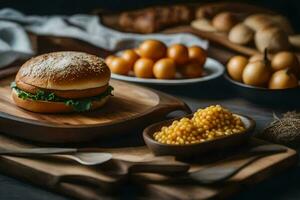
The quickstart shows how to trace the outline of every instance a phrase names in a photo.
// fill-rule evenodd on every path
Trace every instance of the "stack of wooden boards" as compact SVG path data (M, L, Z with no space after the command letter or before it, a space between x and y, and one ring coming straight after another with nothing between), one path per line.
M33 183L56 192L79 199L90 199L117 198L114 194L119 194L120 187L129 186L133 186L140 191L139 194L148 198L185 199L207 199L219 197L225 198L237 192L245 186L252 185L265 179L296 164L297 160L297 153L293 150L288 148L287 152L264 157L252 163L242 170L229 180L221 184L215 185L181 184L168 182L168 176L148 173L118 174L118 168L113 169L114 163L121 162L120 160L139 162L151 159L155 160L160 158L156 157L144 146L139 147L121 148L94 148L94 151L107 152L113 154L113 160L102 166L87 167L67 161L58 159L40 158L41 159L20 158L8 156L2 156L0 160L0 170L9 175L22 179L27 182ZM247 150L236 149L235 153L230 153L218 152L212 157L204 156L199 163L191 163L191 170L200 169L211 164L218 163L218 166L229 165L251 158L245 156ZM36 146L24 142L1 135L0 138L1 148L32 147ZM253 139L247 148L261 144L265 144L265 142ZM163 161L169 162L172 163L173 158L167 158ZM222 157L228 161L218 159L214 159ZM107 172L108 167L111 171Z

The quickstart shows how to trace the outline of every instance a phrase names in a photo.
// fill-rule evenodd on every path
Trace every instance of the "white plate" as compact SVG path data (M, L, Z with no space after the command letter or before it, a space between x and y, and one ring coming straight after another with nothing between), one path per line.
M116 74L112 73L111 77L114 79L136 83L150 84L155 85L181 85L190 84L209 81L210 80L215 79L219 77L224 73L225 69L225 68L221 63L216 60L208 57L204 66L204 70L206 74L205 76L197 78L183 79L164 79L144 78L139 78L132 76L128 76Z

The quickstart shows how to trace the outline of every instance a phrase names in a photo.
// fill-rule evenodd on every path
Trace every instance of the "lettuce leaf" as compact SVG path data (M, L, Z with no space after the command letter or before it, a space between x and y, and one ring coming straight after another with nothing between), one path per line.
M92 101L88 99L84 100L79 100L81 101L75 100L71 100L73 99L65 101L65 104L69 106L71 106L75 109L74 110L81 112L82 111L86 111L91 109L92 105Z
M96 100L99 100L107 96L112 95L113 87L109 86L108 86L107 90L99 95L87 98L75 99L68 99L56 96L54 93L48 93L44 91L40 90L38 90L36 94L32 94L24 91L17 87L14 81L12 84L11 82L11 88L16 90L18 97L24 99L24 100L29 99L37 101L45 101L62 102L66 104L64 105L70 106L76 111L81 112L90 110L92 106L92 102Z

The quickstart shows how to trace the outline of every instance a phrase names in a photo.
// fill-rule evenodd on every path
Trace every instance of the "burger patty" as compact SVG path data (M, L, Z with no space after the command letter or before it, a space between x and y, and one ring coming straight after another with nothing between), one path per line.
M95 88L91 88L82 90L53 90L41 88L28 84L22 81L18 80L17 82L16 80L16 86L20 89L27 92L32 94L36 94L39 91L43 91L47 93L54 93L56 96L69 99L75 99L91 97L98 95L106 91L107 90L109 85L108 84L104 86Z

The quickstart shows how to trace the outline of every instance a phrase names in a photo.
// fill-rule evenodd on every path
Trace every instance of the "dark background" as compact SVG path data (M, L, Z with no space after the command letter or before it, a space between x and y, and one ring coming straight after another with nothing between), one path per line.
M0 0L0 8L9 7L17 9L27 14L38 14L42 15L59 14L64 14L87 13L91 12L94 8L101 8L107 10L113 11L117 11L140 8L152 5L164 5L182 3L196 3L215 2L219 1L214 1L204 0L200 1L186 0L135 0L137 1L129 0L46 0ZM261 0L257 1L253 0L251 1L247 0L239 1L233 1L236 2L245 2L257 5L274 10L284 15L289 18L295 29L295 30L300 31L300 0Z

